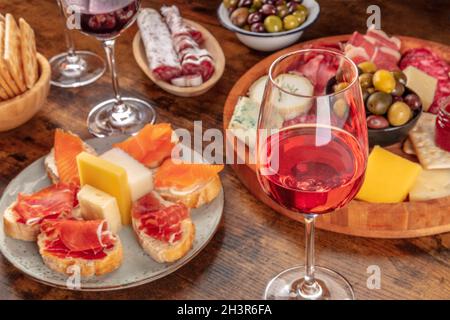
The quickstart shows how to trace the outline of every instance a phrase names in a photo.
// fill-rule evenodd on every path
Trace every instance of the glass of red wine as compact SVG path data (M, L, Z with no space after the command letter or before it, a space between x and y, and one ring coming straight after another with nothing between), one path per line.
M270 281L265 292L265 299L304 299L308 300L325 299L354 299L354 294L351 286L347 280L335 271L314 265L314 222L316 217L343 207L354 198L363 183L368 154L368 139L363 98L358 79L358 70L355 64L338 51L327 49L305 49L286 54L275 60L270 69L259 116L257 146L257 173L259 182L266 194L279 205L295 213L303 214L306 228L305 237L305 265L285 270Z
M104 60L96 54L92 52L75 50L73 39L69 30L65 26L64 29L65 40L67 48L67 52L53 56L49 61L51 68L51 84L58 87L67 88L72 88L79 87L90 84L97 80L104 74L106 67ZM60 0L56 0L62 16L64 17L64 9Z
M116 40L124 30L133 24L136 19L140 6L141 0L62 0L64 4L66 17L72 20L78 29L83 33L96 38L101 41L105 50L109 68L111 73L114 93L114 98L102 102L96 105L90 112L88 116L87 123L89 131L94 135L98 137L102 137L121 134L135 134L146 124L154 122L156 117L155 111L151 102L135 97L122 97L120 91L114 52Z

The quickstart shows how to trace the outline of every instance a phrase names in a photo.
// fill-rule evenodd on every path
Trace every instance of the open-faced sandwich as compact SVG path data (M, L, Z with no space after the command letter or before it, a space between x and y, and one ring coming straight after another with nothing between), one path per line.
M112 272L120 267L123 258L122 247L119 237L115 236L109 229L106 220L92 220L88 221L67 219L63 220L47 219L41 225L41 233L39 234L37 243L44 262L49 268L57 272L71 274L74 272L72 269L75 264L79 269L79 274L84 277L97 276Z
M195 235L195 227L190 217L190 210L183 203L173 203L163 200L156 192L151 192L139 199L132 207L132 224L142 248L155 260L160 263L167 262L173 262L183 257L192 247Z

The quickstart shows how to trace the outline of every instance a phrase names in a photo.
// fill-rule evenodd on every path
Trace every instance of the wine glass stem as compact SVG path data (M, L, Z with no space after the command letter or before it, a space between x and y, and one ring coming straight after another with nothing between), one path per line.
M115 39L110 39L112 40L107 40L103 41L103 46L105 50L109 68L111 73L112 83L116 102L113 112L121 112L125 111L121 109L126 108L122 101L120 91L117 72L116 68L115 57Z
M307 299L319 299L322 295L322 289L320 285L316 280L314 276L315 265L314 260L314 245L315 223L315 215L305 215L305 275L304 279L300 284L298 288L298 294Z
M77 62L79 58L76 54L74 44L74 42L70 32L67 27L65 23L64 24L64 33L68 56L67 59L68 59L70 63L75 63ZM64 7L61 1L63 0L57 0L57 3L60 11L60 15L64 18L65 16L64 11Z

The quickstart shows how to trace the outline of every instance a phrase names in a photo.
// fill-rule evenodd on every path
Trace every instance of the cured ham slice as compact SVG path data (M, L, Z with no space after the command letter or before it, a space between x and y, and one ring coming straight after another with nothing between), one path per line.
M450 95L450 66L433 52L426 48L415 48L406 52L400 62L400 67L402 70L410 66L416 67L431 76L437 79L438 83L433 102L428 110L429 112L434 113L438 112L441 101Z
M164 17L169 28L173 36L175 37L183 35L187 35L195 41L196 43L201 44L203 41L202 33L195 28L190 26L185 23L180 13L178 8L174 5L170 6L164 6L161 8L161 12Z
M201 49L199 45L198 36L197 34L191 30L195 30L187 25L183 20L177 7L175 6L164 6L161 10L161 12L170 29L173 43L176 51L181 62L182 73L184 76L201 74L203 82L207 81L212 75L215 69L213 60L209 52L205 49Z
M172 150L175 145L172 138L173 132L170 124L166 123L162 123L153 125L149 124L139 131L138 134L120 143L115 144L114 147L120 148L141 163L149 167L153 167L157 166L165 159L171 155Z
M151 192L140 199L133 205L132 212L133 218L139 220L139 230L143 230L148 236L164 242L173 243L181 239L182 235L181 222L189 217L189 209L184 205L180 203L174 204L168 204L155 193Z
M18 216L18 222L29 225L33 225L41 223L45 219L71 216L72 209L77 205L76 197L77 189L78 188L64 184L56 184L41 190L33 194L29 195L19 194L17 202L12 209Z
M394 70L398 70L398 63L401 57L400 53L401 41L395 37L389 37L383 30L376 30L372 25L367 31L366 35L361 34L358 32L354 32L346 45L344 50L347 57L351 59L357 64L366 61L370 61L374 62L378 69Z
M117 238L109 230L106 220L93 220L89 221L75 220L56 220L50 219L44 221L41 226L41 231L47 236L46 245L46 251L62 257L72 257L90 259L100 259L106 257L105 249L109 249L113 247Z
M161 15L155 9L145 8L139 14L137 20L149 64L150 70L158 76L161 80L169 81L173 78L180 76L182 71L179 59L172 43L170 31L162 19Z

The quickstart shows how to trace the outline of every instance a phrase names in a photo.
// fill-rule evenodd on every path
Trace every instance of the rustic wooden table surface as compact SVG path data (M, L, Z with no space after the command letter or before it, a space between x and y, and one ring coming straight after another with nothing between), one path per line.
M17 270L0 254L0 299L257 299L261 297L267 281L281 270L302 263L304 239L303 225L285 218L260 203L245 189L228 166L222 175L226 198L223 223L213 240L193 261L173 274L152 283L128 290L100 293L80 293L57 289L34 282ZM316 236L317 263L337 270L345 276L354 287L358 299L450 299L450 234L406 240L383 240L352 237L319 230ZM131 50L132 39L137 29L134 25L119 38L117 49L117 59L123 93L152 99L157 103L158 121L169 121L176 127L183 127L192 131L194 120L203 120L203 128L222 128L223 105L229 91L237 79L251 66L267 55L255 52L242 45L231 32L221 27L216 16L216 9L221 1L180 0L176 1L143 1L143 7L151 6L157 8L164 3L177 3L185 17L200 23L211 31L221 44L226 56L226 68L223 77L211 91L197 98L179 98L166 93L151 83L134 61ZM33 161L49 152L53 141L53 130L58 127L70 130L85 138L90 138L85 122L88 111L96 102L112 96L109 74L105 74L100 80L89 86L77 89L61 89L52 87L45 107L28 123L12 131L0 134L0 194L9 181ZM381 8L382 28L389 33L407 35L450 44L449 22L450 12L447 0L426 1L414 0L360 1L322 0L320 19L304 35L304 40L333 35L350 33L355 30L365 31L366 9L369 4L379 4ZM64 51L63 30L55 0L0 0L0 13L12 12L16 17L23 17L36 29L38 50L48 58ZM74 34L77 48L91 50L103 56L100 42L82 35ZM366 270L372 264L381 268L381 289L371 290L365 285L368 277Z

